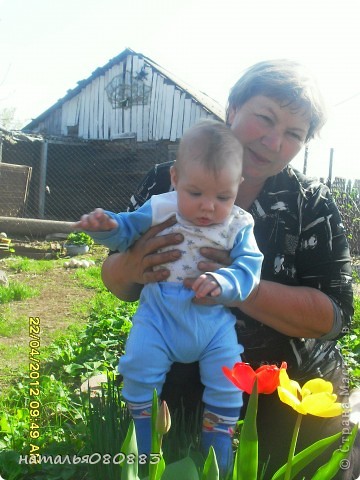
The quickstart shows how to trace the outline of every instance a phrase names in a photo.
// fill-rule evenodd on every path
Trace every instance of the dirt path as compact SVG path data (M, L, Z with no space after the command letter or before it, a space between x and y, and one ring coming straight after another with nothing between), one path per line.
M40 344L41 348L49 345L58 334L64 332L70 324L84 323L86 319L86 313L75 307L85 303L95 295L95 291L81 286L79 281L74 276L74 270L66 269L60 265L42 274L12 273L3 266L0 267L6 271L10 281L15 280L40 290L40 294L35 297L21 301L16 301L9 304L0 305L0 317L9 318L9 332L5 332L3 336L0 335L0 384L10 376L15 375L18 368L25 367L29 357L30 325L30 317L40 317ZM12 325L17 322L17 327L12 334Z
M16 274L12 276L9 276L9 280L14 279L26 283L35 288L39 288L41 292L40 295L20 302L13 302L11 308L15 315L19 316L37 316L41 318L44 335L44 340L46 340L46 334L63 327L66 322L66 318L71 317L70 320L75 321L73 307L78 303L82 303L84 300L89 299L94 295L94 290L85 288L79 285L79 282L74 278L73 271L59 266L41 275Z

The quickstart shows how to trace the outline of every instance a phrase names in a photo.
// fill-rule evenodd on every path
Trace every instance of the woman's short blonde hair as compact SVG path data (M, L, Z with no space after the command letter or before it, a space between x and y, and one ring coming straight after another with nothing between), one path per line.
M307 142L315 136L326 122L327 117L325 103L315 80L311 73L301 64L291 60L282 59L259 62L248 69L236 83L231 90L228 99L227 118L230 110L239 108L246 102L253 97L259 95L263 95L281 102L285 105L293 107L295 111L303 111L310 117L310 125L306 140Z

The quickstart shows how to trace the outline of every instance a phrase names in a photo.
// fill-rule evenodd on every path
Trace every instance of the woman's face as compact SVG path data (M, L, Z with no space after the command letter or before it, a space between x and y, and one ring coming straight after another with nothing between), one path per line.
M258 95L253 97L240 107L236 109L230 109L228 120L234 133L244 147L243 164L243 176L247 182L262 183L269 177L279 173L296 155L304 145L310 124L309 118L303 110L294 110L292 106L284 106L276 100L262 95Z

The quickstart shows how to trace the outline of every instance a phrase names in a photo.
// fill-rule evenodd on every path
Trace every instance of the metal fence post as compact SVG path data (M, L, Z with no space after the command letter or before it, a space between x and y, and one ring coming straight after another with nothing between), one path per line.
M40 159L39 178L38 201L38 215L40 219L45 217L45 206L46 184L47 161L48 159L48 141L44 140L41 145Z
M329 188L331 188L332 180L333 162L334 152L334 148L331 148L330 151L330 153L329 168L327 184Z

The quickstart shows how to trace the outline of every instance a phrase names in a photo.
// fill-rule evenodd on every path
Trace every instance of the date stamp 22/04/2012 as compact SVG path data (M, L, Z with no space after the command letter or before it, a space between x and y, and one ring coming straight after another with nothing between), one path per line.
M28 374L29 384L29 413L30 417L29 428L29 439L30 455L40 455L40 448L36 441L40 435L41 410L40 393L40 361L41 333L41 322L39 317L29 317L29 370Z

